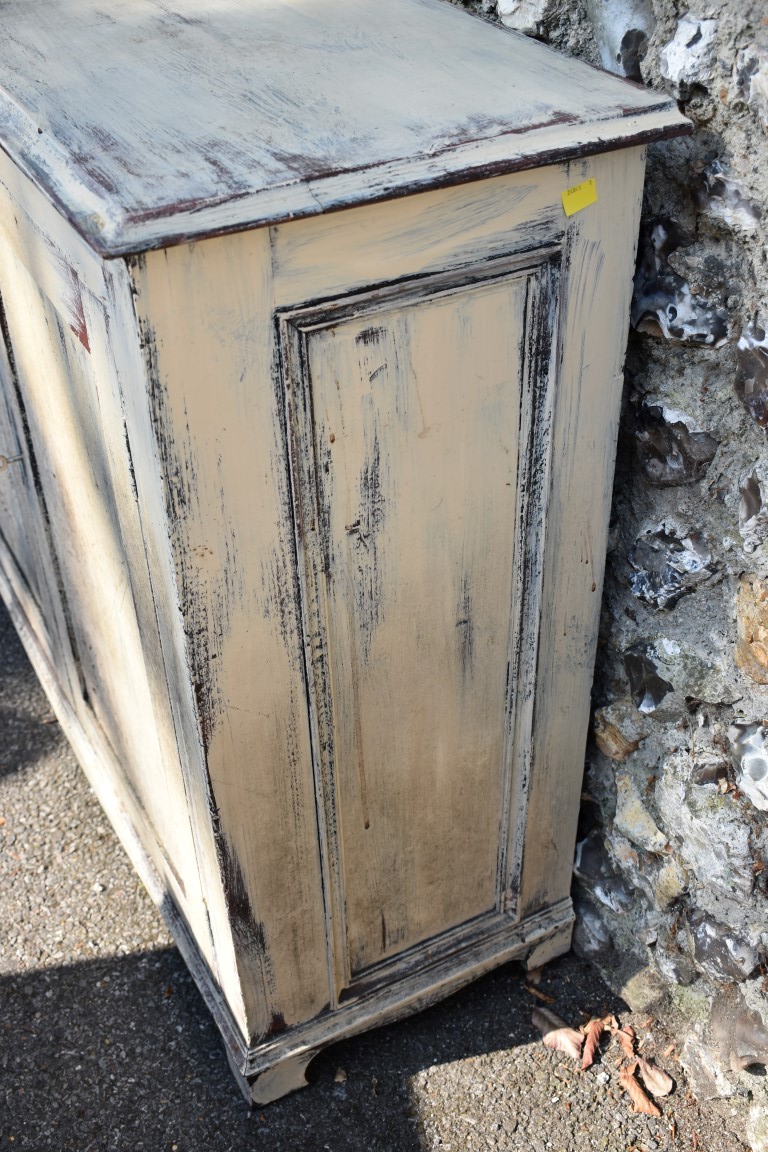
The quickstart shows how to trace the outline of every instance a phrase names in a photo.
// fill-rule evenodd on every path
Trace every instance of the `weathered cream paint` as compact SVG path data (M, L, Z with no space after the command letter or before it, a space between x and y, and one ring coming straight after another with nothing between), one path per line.
M582 764L573 731L586 723L590 647L599 599L600 563L559 575L542 542L592 533L595 558L609 488L590 506L571 481L588 436L587 470L616 413L621 345L606 353L628 297L630 244L617 242L629 187L637 201L643 158L638 150L546 170L535 183L527 173L497 178L464 190L452 189L293 225L177 247L133 263L131 288L145 354L141 368L137 343L119 349L118 371L145 374L143 390L123 379L118 392L137 477L134 494L123 473L118 504L135 502L133 547L144 539L153 596L184 631L181 647L165 621L142 648L155 688L168 676L176 727L185 722L186 773L202 796L193 821L206 825L205 803L214 806L227 860L204 829L179 849L163 823L162 850L207 890L209 915L220 916L213 949L200 929L200 944L246 1037L268 1037L276 1019L290 1031L254 1047L249 1075L327 1038L365 1026L355 1004L380 961L377 1019L405 1012L404 990L421 1005L502 957L534 947L513 925L531 910L555 907L568 892L571 846L561 834L576 806ZM332 737L340 751L332 773L312 753L304 681L302 626L296 608L286 435L293 426L299 457L331 469L314 489L334 563L317 617L329 634L330 678L324 687L313 673L310 693L331 692ZM34 396L34 380L87 365L104 327L103 305L81 286L90 353L69 326L57 325L61 352L21 348L40 440L63 469L56 444L82 444L83 430L61 431L65 408L44 415L54 397ZM563 310L535 437L526 344L547 299L531 289L553 252L561 269L551 306ZM274 377L276 306L286 362L303 356L314 409L302 428L282 417L283 383ZM114 693L103 705L103 725L122 743L123 772L138 762L114 671L95 677ZM599 179L601 220L565 219L558 197L582 173ZM562 392L567 378L595 423L573 439L561 416L550 434L552 396L574 418ZM575 635L560 636L539 604L541 580L549 597L566 580ZM380 503L361 508L360 481L370 468L373 438L386 476ZM17 309L51 308L25 271L14 270ZM103 297L129 327L128 279L110 273ZM122 567L112 514L92 539L116 572ZM370 634L356 616L360 579L379 597L367 605L384 623ZM101 642L100 667L113 668L122 641L110 620ZM186 809L138 776L148 810ZM346 991L353 996L320 1033L308 1022ZM339 321L316 321L323 272ZM92 426L90 438L113 445L106 475L121 474L115 436ZM535 947L567 942L568 908ZM560 693L540 732L542 677ZM376 581L365 551L384 524ZM64 486L88 494L92 461ZM521 502L537 475L542 496L527 512ZM318 804L335 837L316 839ZM184 681L198 681L197 702L183 705ZM96 382L79 403L82 421L98 393ZM398 269L417 286L388 288ZM451 954L474 958L451 976ZM99 417L120 426L114 400ZM506 694L507 666L518 671L512 694ZM603 352L582 363L593 340ZM419 978L419 955L434 975ZM167 743L158 761L175 759ZM546 745L560 747L556 765Z
M278 225L271 229L276 303L283 307L344 292L356 285L363 287L370 285L372 268L379 283L475 264L479 255L489 258L540 246L562 237L566 224L559 198L568 170L560 165L531 174L508 175L470 185L425 193L379 205L362 206L340 218L336 214ZM339 220L344 219L344 244L339 244Z
M0 434L24 459L0 474L0 588L64 726L138 867L167 916L219 1023L240 1082L262 1103L300 1084L309 1058L331 1040L418 1009L513 955L534 963L567 947L572 916L568 893L601 581L632 260L643 173L642 148L591 154L683 128L673 102L572 64L431 0L396 0L385 10L343 0L264 0L257 12L235 0L190 1L183 19L155 0L132 0L110 14L90 0L59 7L11 0L3 15L16 34L0 43L0 281L14 363L0 358ZM598 201L566 219L560 194L587 177L597 180ZM92 60L121 62L99 102L87 95ZM43 74L27 65L24 43L57 58ZM252 69L253 36L269 46Z
M212 798L233 865L229 881L241 899L238 954L249 1035L265 1036L277 1016L290 1025L320 1012L330 999L325 959L325 924L299 622L296 611L290 500L277 391L272 382L274 328L271 321L269 233L262 230L152 254L136 269L136 308L153 347L152 370L157 374L153 415L165 468L168 522L187 641L190 674L200 682L197 715L201 741L205 743Z
M499 950L499 915L552 906L568 892L572 845L560 834L577 808L582 756L574 734L584 731L601 574L599 560L562 576L553 571L563 537L603 533L610 487L604 479L588 501L570 477L602 460L605 477L614 449L602 439L615 420L620 392L616 379L630 285L631 242L616 243L631 187L636 205L644 157L636 150L545 171L536 187L526 173L467 188L476 229L451 228L458 190L345 213L280 229L212 240L150 256L135 268L138 316L153 340L152 369L158 376L156 432L162 445L173 551L193 670L196 643L212 644L197 721L206 739L212 794L261 938L235 941L252 1033L278 1013L290 1025L366 982L368 969L387 959L393 1011L397 984L411 975L417 956L466 945L468 925L488 917L486 956ZM519 444L522 351L521 278L499 274L499 260L533 264L561 252L562 272L550 398L540 411L532 468ZM317 756L311 757L286 524L288 492L272 310L280 304L289 438L293 445L299 548L302 554L308 664L317 653L315 627L328 632L328 679L313 671L309 694L318 717L329 693L330 726L313 721ZM475 699L457 653L462 554L480 586L477 634L486 659ZM593 225L563 215L560 192L586 174L596 177L602 198ZM395 278L395 250L406 276L457 267L480 284L458 288L436 278L434 290L385 287ZM567 582L573 633L556 634L542 601L561 580ZM552 431L552 399L574 417L561 392L567 379L592 423L573 439L559 414ZM370 472L375 437L385 481L380 504L361 508L360 479ZM358 580L377 595L367 606L384 621L371 637L359 618ZM523 517L515 491L540 485L543 499ZM524 600L529 632L510 641L510 619ZM301 386L311 393L311 415L292 415ZM537 697L542 676L559 696L551 709ZM324 269L333 301L290 309L319 296ZM378 529L381 570L374 581L369 549ZM505 700L506 662L517 669L517 692ZM315 803L326 824L318 856ZM323 751L330 737L340 750L332 766ZM454 839L460 811L473 832ZM380 344L364 345L357 337L375 328ZM460 406L470 396L474 416L463 422ZM284 914L287 901L303 911L293 921ZM500 202L509 207L500 224L492 222ZM480 538L498 541L498 555L481 545ZM384 287L354 295L379 277ZM596 239L604 220L611 244ZM562 867L553 875L550 843ZM593 342L604 350L582 362Z
M0 473L0 547L3 552L2 565L17 597L24 600L27 613L32 618L47 660L52 666L59 665L62 678L68 681L70 693L75 690L78 676L69 652L66 624L60 609L55 571L52 565L37 493L28 463L22 423L14 388L12 370L3 339L0 343L0 453L12 462Z

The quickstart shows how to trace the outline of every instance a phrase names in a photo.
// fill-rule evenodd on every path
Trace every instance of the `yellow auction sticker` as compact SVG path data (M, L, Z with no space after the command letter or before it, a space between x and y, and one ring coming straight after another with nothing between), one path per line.
M596 202L598 198L595 178L591 178L562 192L562 199L564 210L567 216L571 216Z

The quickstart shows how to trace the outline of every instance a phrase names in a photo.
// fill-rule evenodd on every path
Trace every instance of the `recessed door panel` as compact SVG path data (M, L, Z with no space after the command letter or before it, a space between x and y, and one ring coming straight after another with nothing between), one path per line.
M342 986L406 950L503 911L508 865L514 716L511 671L520 647L520 611L525 592L525 543L533 484L529 459L542 374L548 374L557 263L544 259L456 284L442 278L284 319L291 439L305 598L321 799L336 897L336 941Z

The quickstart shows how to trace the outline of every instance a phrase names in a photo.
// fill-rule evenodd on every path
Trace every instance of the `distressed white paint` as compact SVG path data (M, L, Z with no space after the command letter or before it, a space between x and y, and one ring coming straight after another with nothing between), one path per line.
M108 7L96 0L69 0L65 6L45 0L6 0L3 6L4 37L0 38L0 143L100 252L115 255L221 230L286 219L487 173L493 168L532 167L544 153L559 157L602 148L606 140L630 143L679 118L669 99L625 85L540 46L499 31L439 0L271 0L187 0L174 6L159 0L132 0Z
M572 916L568 897L643 161L642 148L587 155L682 127L668 103L477 22L438 0L396 0L384 10L348 0L170 5L136 0L109 11L86 0L60 6L11 0L3 17L15 31L0 46L6 96L0 101L0 160L0 283L14 363L0 359L0 436L24 458L0 474L0 586L68 734L174 928L224 1032L231 1061L259 1103L301 1084L307 1060L327 1042L421 1007L512 955L535 961L567 946ZM566 219L560 193L587 177L597 180L598 202ZM274 226L209 236L267 220Z

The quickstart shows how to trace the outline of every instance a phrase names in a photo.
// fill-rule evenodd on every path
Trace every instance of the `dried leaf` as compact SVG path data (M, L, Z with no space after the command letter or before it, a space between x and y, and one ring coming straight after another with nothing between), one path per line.
M598 1047L599 1040L605 1026L605 1020L592 1018L587 1024L583 1026L581 1030L584 1034L585 1038L582 1062L582 1071L591 1066L594 1060Z
M527 973L529 983L536 985L540 984L544 971L544 966L529 969Z
M674 1089L674 1082L668 1074L644 1059L640 1058L638 1062L641 1077L647 1089L656 1097L662 1097L667 1095Z
M554 1030L543 1036L543 1042L548 1047L565 1053L578 1061L581 1056L582 1045L584 1041L583 1035L574 1029L566 1027L561 1029Z
M666 1048L662 1054L664 1058L667 1058L675 1051L676 1045L675 1041Z
M534 1025L543 1035L550 1030L566 1027L566 1022L548 1008L538 1006L533 1009L531 1018Z
M617 1029L611 1032L620 1045L623 1052L628 1058L632 1059L635 1054L635 1043L636 1035L634 1029L628 1025L626 1027Z
M532 1022L541 1031L544 1044L551 1049L562 1051L578 1061L581 1057L581 1051L584 1038L580 1032L567 1026L564 1021L547 1009L538 1007L533 1010L532 1017Z
M639 1083L635 1078L634 1073L637 1066L636 1061L619 1071L619 1082L629 1095L632 1103L632 1110L636 1113L641 1113L657 1117L661 1115L660 1111L657 1107L646 1095Z
M556 998L528 984L524 984L525 990L539 1000L546 1003L556 1003Z

